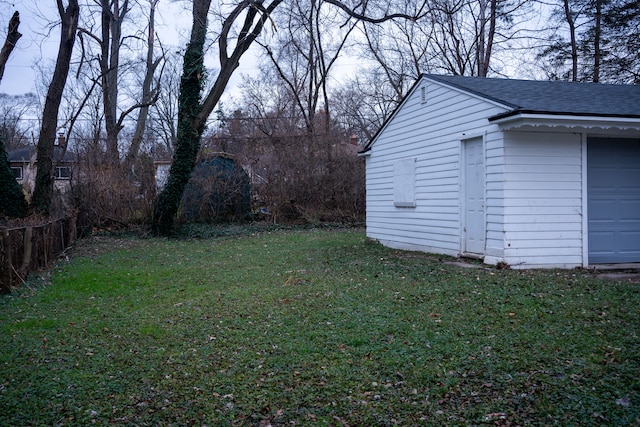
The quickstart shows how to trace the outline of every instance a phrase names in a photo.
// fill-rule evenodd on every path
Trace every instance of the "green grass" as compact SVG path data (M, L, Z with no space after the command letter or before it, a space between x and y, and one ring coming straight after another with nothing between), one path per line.
M197 240L123 239L102 242L115 245L111 251L84 249L84 255L54 269L48 287L35 284L0 300L0 425L139 425L276 426L557 425L640 425L640 287L636 284L601 280L586 272L465 269L445 264L446 258L393 250L366 242L361 230L283 230Z

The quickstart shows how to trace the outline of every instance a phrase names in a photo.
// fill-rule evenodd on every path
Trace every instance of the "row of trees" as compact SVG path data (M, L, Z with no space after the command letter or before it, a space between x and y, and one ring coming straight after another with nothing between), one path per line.
M38 181L31 202L32 209L46 213L50 207L51 195L52 148L58 131L63 128L71 141L84 141L75 148L88 154L118 179L127 178L132 184L140 182L139 172L152 156L173 156L170 178L156 202L152 222L157 233L170 233L179 208L181 198L201 148L203 138L225 151L233 153L264 180L262 199L272 200L275 187L282 191L274 207L290 202L326 205L346 209L343 199L363 200L363 171L349 142L353 134L361 141L370 140L422 72L466 75L528 77L601 82L640 83L640 11L635 0L556 0L544 3L527 0L408 0L395 4L380 1L320 0L245 0L233 5L211 4L210 0L188 1L192 14L190 37L184 50L166 48L155 30L156 11L164 5L158 0L100 0L96 1L56 0L60 26L59 54L37 123L37 132L26 131L18 115L33 108L12 108L1 118L4 143L13 147L25 141L25 135L38 135ZM243 79L241 96L222 105L220 101L231 78L246 55L260 56L259 72ZM10 26L6 36L13 35L12 47L20 49ZM25 96L18 101L28 104L35 100ZM356 72L345 73L345 63ZM305 188L319 197L303 194ZM215 66L204 67L215 58Z

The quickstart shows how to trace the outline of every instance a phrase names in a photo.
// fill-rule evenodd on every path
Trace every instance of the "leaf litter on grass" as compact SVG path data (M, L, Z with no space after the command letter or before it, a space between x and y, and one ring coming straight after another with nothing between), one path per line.
M638 418L638 289L626 283L603 282L584 272L466 269L442 263L447 258L393 250L367 243L361 231L287 230L275 233L184 241L149 239L109 252L74 259L53 274L53 285L25 299L7 299L0 307L2 327L0 361L0 399L7 410L0 414L1 424L42 424L79 425L98 423L165 425L532 425L544 424L635 425Z

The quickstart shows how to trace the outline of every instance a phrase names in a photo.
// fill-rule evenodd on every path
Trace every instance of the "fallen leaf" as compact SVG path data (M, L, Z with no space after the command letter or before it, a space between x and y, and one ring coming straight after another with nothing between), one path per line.
M628 396L624 396L624 397L617 399L616 399L615 403L620 406L625 407L629 407L631 406L631 402L629 397Z
M505 413L497 412L495 413L493 413L485 414L484 418L488 421L496 419L506 419L506 415Z

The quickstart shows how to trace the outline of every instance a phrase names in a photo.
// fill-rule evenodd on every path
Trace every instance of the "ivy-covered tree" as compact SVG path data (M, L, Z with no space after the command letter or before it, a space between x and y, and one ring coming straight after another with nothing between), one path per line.
M156 234L168 235L173 232L174 222L184 190L194 167L206 121L217 105L241 59L260 34L267 23L271 22L271 15L284 0L244 0L226 10L222 10L221 28L217 35L219 62L219 71L210 90L201 101L200 94L203 86L204 70L204 48L207 29L207 19L212 0L193 0L191 37L184 56L183 73L180 86L177 138L173 161L167 182L156 202L152 219L152 229ZM336 7L344 13L348 19L354 19L374 23L380 23L394 18L413 19L417 17L402 13L389 13L389 2L365 2L357 4L355 10L340 0L323 0L323 2ZM378 12L383 16L375 18L370 17L373 10Z
M264 1L243 1L231 10L222 24L222 30L218 39L220 70L214 84L202 102L200 96L205 78L204 55L204 47L207 29L207 21L211 0L193 0L191 38L184 55L183 72L180 85L177 138L174 156L167 182L156 202L152 220L152 228L157 234L168 235L173 232L174 222L185 189L195 164L205 123L222 96L230 78L239 65L240 59L259 35L272 12L284 0L274 0L267 6L263 5ZM234 48L229 55L228 44L233 37L232 31L237 20L242 18L244 13L244 20Z
M179 207L180 202L196 160L202 134L204 130L204 121L195 124L196 119L202 111L200 96L203 86L205 73L204 60L204 47L207 25L207 16L211 0L193 0L193 20L191 36L184 55L183 67L178 100L178 115L177 142L167 183L157 199L153 213L152 224L153 229L157 234L168 235L173 231L174 219Z

